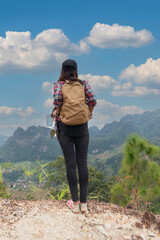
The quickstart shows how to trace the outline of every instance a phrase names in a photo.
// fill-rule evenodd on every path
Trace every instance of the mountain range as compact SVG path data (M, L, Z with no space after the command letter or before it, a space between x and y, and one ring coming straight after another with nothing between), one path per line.
M127 115L120 119L120 121L114 121L110 123L105 124L103 128L99 131L95 126L90 128L91 135L90 148L90 152L92 152L96 147L100 153L101 152L102 152L118 146L124 143L126 138L129 134L136 133L142 137L143 137L147 139L151 142L157 145L160 144L160 109L156 109L158 110L150 112L148 111L144 112L143 114Z
M120 146L125 142L126 138L129 134L136 133L145 138L156 145L160 145L160 108L155 111L150 112L148 111L143 113L139 115L128 115L124 117L119 121L114 121L110 123L105 124L103 128L100 130L95 126L89 128L90 135L90 139L89 150L90 157L104 153L107 151L112 151ZM4 145L0 147L0 162L9 162L34 161L38 158L45 161L51 161L56 159L58 155L62 155L62 153L57 140L56 137L51 141L50 134L50 129L45 127L37 126L30 126L26 131L22 128L18 127L12 136L7 139ZM113 155L110 156L113 158ZM114 161L114 159L111 160Z

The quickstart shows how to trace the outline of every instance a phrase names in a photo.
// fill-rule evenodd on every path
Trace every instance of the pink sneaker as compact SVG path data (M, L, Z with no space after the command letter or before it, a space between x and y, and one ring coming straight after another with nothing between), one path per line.
M65 204L73 211L71 212L78 213L79 213L80 210L79 205L78 203L78 205L74 205L72 200L70 200Z

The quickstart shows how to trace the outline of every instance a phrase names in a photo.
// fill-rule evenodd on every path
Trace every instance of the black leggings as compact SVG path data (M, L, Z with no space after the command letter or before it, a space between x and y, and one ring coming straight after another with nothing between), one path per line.
M88 123L83 124L79 125L73 126L66 125L61 122L57 122L57 137L64 155L65 162L66 166L67 178L73 202L74 201L78 201L78 192L77 183L76 166L77 164L79 176L80 190L80 202L86 203L85 202L87 201L88 179L88 171L87 162L88 146L89 140Z

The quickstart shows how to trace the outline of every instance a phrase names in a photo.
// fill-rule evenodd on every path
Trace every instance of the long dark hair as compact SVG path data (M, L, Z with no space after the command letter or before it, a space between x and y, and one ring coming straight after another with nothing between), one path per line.
M77 81L81 83L82 85L83 83L83 81L79 79L78 78L78 72L75 70L70 70L64 71L66 70L61 70L61 72L60 76L58 80L58 82L68 80L73 81Z
M76 70L72 70L64 71L66 70L61 70L61 72L60 76L58 80L58 82L68 80L77 80L78 78L78 74Z

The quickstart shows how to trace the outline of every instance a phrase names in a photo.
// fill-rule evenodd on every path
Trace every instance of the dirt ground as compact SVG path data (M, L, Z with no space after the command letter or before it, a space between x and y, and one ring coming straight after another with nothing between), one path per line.
M0 199L0 240L75 240L129 240L160 240L160 215L154 215L150 213L127 209L113 204L94 201L88 201L88 212L84 214L81 213L77 214L72 213L70 209L65 205L66 201L62 200L61 201L51 200L23 200L19 201L15 200Z

